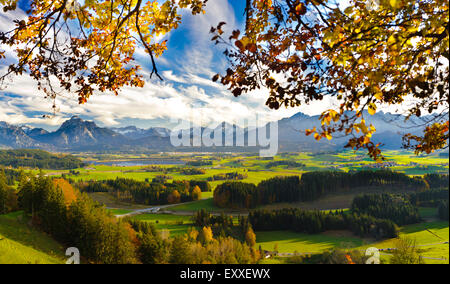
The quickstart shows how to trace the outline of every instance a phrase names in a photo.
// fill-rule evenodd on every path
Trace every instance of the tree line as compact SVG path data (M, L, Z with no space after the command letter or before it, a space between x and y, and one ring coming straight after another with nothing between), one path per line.
M0 165L15 168L24 167L44 169L66 170L84 167L85 163L78 158L71 155L66 155L58 156L42 150L28 149L20 149L18 150L0 150Z
M443 174L429 173L431 174L426 174L424 175L424 179L428 184L430 188L438 189L439 188L447 188L448 190L449 180L449 175L447 174Z
M123 178L118 178L114 179L97 181L94 180L77 182L75 185L83 192L107 192L122 202L127 202L148 205L157 205L174 204L184 202L195 201L201 199L201 190L197 183L192 183L188 181L174 181L171 183L164 183L146 182Z
M17 197L16 192L14 188L10 186L8 179L3 170L1 170L0 173L0 214L5 214L13 211L17 209L18 207Z
M203 192L211 192L212 190L211 186L208 181L194 180L190 180L189 183L191 187L193 187L198 186L201 190Z
M180 173L184 175L202 175L206 174L206 170L199 168L179 168Z
M297 162L288 160L278 160L280 161L275 161L267 163L265 167L268 168L270 168L280 166L287 166L287 168L302 168L306 167L306 165L302 163Z
M418 207L414 206L408 199L400 195L386 194L367 194L355 197L352 203L351 209L353 213L369 215L381 219L388 219L400 226L417 223L421 221L419 214Z
M0 172L1 172L6 181L6 184L11 185L13 185L20 180L20 179L25 173L22 169L18 170L14 169L2 168L0 168Z
M440 219L449 221L449 200L445 200L447 201L441 201L438 207L438 214Z
M225 173L214 175L210 177L207 178L208 181L213 181L230 180L242 180L247 178L248 176L247 174L243 173L233 172L229 172L231 173Z
M127 223L110 215L105 208L93 201L85 194L78 193L69 185L63 190L60 186L56 186L52 179L40 176L41 177L30 177L19 185L19 199L20 207L26 214L30 216L33 224L52 236L57 241L65 245L78 248L84 260L89 262L110 264L117 263L137 263L136 250L131 236L133 232ZM73 191L75 197L71 201L65 197L64 191Z
M394 188L398 191L406 189L424 190L429 188L427 183L422 177L410 177L403 173L394 172L389 170L364 170L362 171L341 172L335 171L323 171L309 172L302 174L301 178L297 176L275 177L261 182L256 186L250 183L238 182L227 182L222 184L217 187L214 193L214 201L217 206L224 208L254 208L258 206L280 202L288 202L311 201L316 200L325 195L330 193L347 192L357 188L366 189L372 187Z
M194 214L193 219L194 223L196 227L210 227L215 235L222 237L232 237L246 243L251 247L255 246L256 242L256 236L253 230L253 228L247 216L239 216L237 224L234 222L232 216L226 215L223 213L217 216L213 215L205 209L201 209Z
M384 219L379 219L368 215L352 213L349 214L342 211L328 212L313 210L307 210L291 208L271 211L265 210L256 210L249 213L249 220L253 227L257 231L270 231L287 230L301 233L316 234L331 230L348 230L361 237L372 237L377 239L388 238L394 238L398 236L398 228L396 224L390 220Z
M437 208L438 210L438 215L440 219L448 221L449 211L448 202L449 204L449 192L448 188L443 188L433 189L421 192L411 193L406 196L410 201L413 204L417 206Z
M195 161L190 161L186 163L187 166L191 166L195 167L202 166L211 166L213 165L213 161L211 160L197 160Z
M449 192L448 188L444 189L440 189L432 189L424 191L418 192L410 193L407 195L411 203L417 206L428 207L436 207L443 201L448 201L449 199Z

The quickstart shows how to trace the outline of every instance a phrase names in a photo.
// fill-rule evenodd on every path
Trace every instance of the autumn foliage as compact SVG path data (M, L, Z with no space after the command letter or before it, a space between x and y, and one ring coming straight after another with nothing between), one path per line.
M225 54L229 60L229 67L224 75L217 74L212 78L227 86L235 96L263 89L269 94L266 105L275 110L284 107L295 107L322 100L326 96L331 96L335 101L335 107L325 111L321 114L322 128L306 130L306 135L313 135L318 140L325 138L330 139L337 135L349 135L347 147L354 149L366 148L371 157L378 160L383 158L379 146L370 141L376 129L366 122L365 115L373 115L382 108L396 106L404 111L408 118L415 116L423 120L420 126L426 126L423 136L405 135L405 147L414 149L417 153L428 152L448 147L449 69L449 4L447 0L425 1L403 0L388 0L372 1L352 0L346 5L339 5L340 1L316 0L247 0L247 19L245 31L237 30L226 36L223 31L224 21L211 30L215 42L226 46Z
M2 74L1 80L10 75L21 75L27 73L38 82L38 87L46 93L51 99L64 93L76 93L81 104L86 102L96 92L110 92L117 95L124 86L142 87L144 83L144 73L140 65L134 61L134 55L140 48L148 55L153 67L150 74L159 77L155 61L167 48L166 41L159 41L157 37L177 28L181 21L180 9L187 8L194 14L201 13L207 0L153 1L134 0L116 1L94 0L79 1L73 0L32 0L24 19L14 20L14 29L0 32L0 44L9 45L14 51L18 62L10 65L6 74ZM0 0L4 13L16 10L18 0ZM5 56L4 51L0 50L0 59Z
M77 199L77 194L75 190L72 186L67 180L60 178L56 179L53 179L53 183L56 188L61 190L63 194L66 205L69 205Z

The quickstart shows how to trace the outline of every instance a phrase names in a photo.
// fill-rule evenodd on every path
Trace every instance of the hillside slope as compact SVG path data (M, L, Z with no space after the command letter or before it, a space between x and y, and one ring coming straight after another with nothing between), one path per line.
M22 220L22 212L17 212L5 215L0 215L0 264L61 264L65 263L65 259L64 250L62 246L45 234L35 229L28 226L26 222Z

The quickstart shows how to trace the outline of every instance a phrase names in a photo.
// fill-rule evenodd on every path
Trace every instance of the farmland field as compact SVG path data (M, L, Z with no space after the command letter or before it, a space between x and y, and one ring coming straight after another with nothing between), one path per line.
M370 168L383 166L399 172L404 172L409 175L421 175L432 172L447 173L449 168L448 158L435 154L424 156L417 156L408 151L385 151L386 161L381 165L374 162L362 152L345 151L340 153L326 154L296 153L279 155L271 159L266 160L253 155L232 154L224 156L185 154L175 155L175 158L181 161L186 161L202 159L212 159L214 165L205 167L205 174L199 175L185 175L176 170L180 165L157 165L162 169L176 169L172 172L167 173L174 179L190 179L206 180L215 175L232 172L244 173L248 176L244 181L252 183L257 183L265 179L276 176L299 175L306 171L321 170L329 170L333 169L343 171L356 170L364 168ZM113 179L117 177L134 179L142 181L151 180L162 172L146 172L147 166L132 166L128 167L109 165L96 165L92 164L86 167L74 170L78 174L72 174L67 171L56 171L46 170L45 173L49 175L58 175L65 174L70 178L77 180L96 180ZM305 166L296 168L283 165L267 168L268 164L273 161L290 161L300 163ZM107 161L119 161L136 159L136 156L124 155L116 155L114 160ZM167 159L167 156L155 155L146 156L155 159ZM92 157L80 155L87 162L92 161ZM222 182L220 180L211 182L213 188Z
M419 248L419 254L426 258L424 259L425 263L442 263L449 264L449 222L437 221L435 222L430 222L411 225L403 227L401 229L400 237L407 238L415 242L417 247ZM380 249L392 248L395 247L395 239L391 239L369 245ZM368 246L364 246L361 248L365 248Z
M383 164L376 164L360 152L346 151L339 153L330 153L322 154L300 153L282 154L272 159L263 159L254 155L242 154L216 155L177 154L172 157L158 154L142 155L98 155L94 157L84 155L80 155L84 160L97 162L83 168L67 171L43 170L44 174L54 177L61 176L75 181L102 180L124 178L149 182L157 176L165 175L169 177L169 182L176 180L190 180L209 181L213 192L202 192L201 199L197 201L161 206L159 214L133 214L155 206L120 202L112 195L104 192L88 193L91 198L104 205L112 215L132 214L133 219L151 223L159 230L171 237L185 235L193 226L192 215L203 208L215 214L223 213L235 216L248 214L249 210L235 210L218 208L214 203L213 196L214 189L226 180L214 180L219 176L229 173L237 173L245 177L239 181L256 184L271 177L282 176L301 175L305 172L327 170L346 171L384 167L413 176L429 173L448 173L448 159L435 154L428 156L418 156L406 151L385 151L387 159ZM314 254L332 250L337 248L363 251L369 247L376 247L380 249L387 249L395 246L395 239L387 239L380 241L368 238L360 238L347 231L330 231L313 235L284 231L256 231L256 246L268 251L276 250L286 256L296 253L307 254ZM10 255L12 250L20 250L23 255L16 256L9 262L30 263L59 263L64 260L61 247L48 237L20 221L20 214L0 216L0 249L0 263L7 262L2 255ZM422 207L418 209L425 222L402 227L400 235L415 241L426 263L448 263L449 244L449 226L448 222L438 220L437 208ZM348 210L354 197L361 193L362 188L356 188L349 192L326 195L315 201L290 203L277 203L258 207L258 209L274 210L284 208L314 209L327 211L339 209ZM181 164L157 164L153 166L119 166L114 163L149 158L169 159L184 162L209 159L213 161L213 165L195 168L204 170L204 174L189 175L183 173L183 169L188 167ZM396 191L390 188L364 188L365 193L379 193ZM264 260L264 263L285 263L285 257ZM304 165L291 167L285 165L271 166L277 161L289 161L291 165ZM384 252L382 258L385 262L389 262L389 252ZM109 165L98 164L105 160ZM38 170L32 170L33 174L38 174Z
M315 154L306 153L284 154L278 156L273 159L262 159L256 156L235 154L225 156L185 154L176 157L185 162L190 160L207 159L213 160L213 166L204 167L205 174L199 175L183 175L178 169L170 170L180 165L158 165L164 169L169 169L167 174L174 180L207 180L216 175L233 172L243 173L248 177L241 181L256 184L263 180L277 176L299 175L308 171L333 169L339 171L359 170L365 168L376 168L381 165L375 163L361 152L346 151L339 153ZM348 232L331 232L315 235L309 235L283 231L256 232L257 244L265 250L272 251L276 245L281 253L305 252L310 253L317 253L336 248L351 249L364 249L371 245L380 248L388 248L393 246L395 240L386 240L381 242L357 237ZM133 218L154 223L158 229L168 230L171 235L185 234L192 225L189 216L202 209L218 213L224 212L232 215L246 214L246 211L226 210L215 207L213 200L213 192L203 192L202 200L185 204L175 205L167 209L173 215L153 214L138 215ZM415 156L413 152L403 151L385 151L386 161L382 165L393 170L411 175L423 175L427 173L448 173L448 159L437 154L425 156ZM420 213L423 218L432 222L408 226L401 228L401 236L416 240L418 245L426 245L432 243L448 241L448 222L436 222L437 214L436 208L420 208ZM146 166L121 167L109 165L92 165L87 169L79 169L79 174L68 176L76 180L127 178L143 181L152 179L163 172L146 172ZM330 210L348 208L352 200L360 192L356 190L343 194L333 194L312 202L284 203L274 204L260 207L267 210L292 207L308 209ZM427 247L420 247L421 255L432 258L445 258L448 253L448 243ZM284 166L268 167L269 162L284 160L303 164L303 167L295 168ZM128 213L134 206L116 206L115 213ZM427 259L426 263L448 263L448 256L445 260L435 260ZM213 189L225 181L209 181ZM116 160L132 159L132 157L117 156ZM380 193L384 190L377 189L366 191L365 192ZM443 238L439 239L432 235L427 229ZM385 254L382 259L389 259ZM135 209L143 208L138 205Z
M448 159L437 154L422 156L417 156L408 151L384 151L387 160L383 163L378 165L362 152L344 151L337 153L316 154L308 153L297 153L281 154L271 159L264 159L252 154L229 154L225 155L213 154L200 155L196 154L187 154L111 155L77 155L87 162L107 162L112 165L93 164L73 171L45 171L46 175L57 176L63 176L75 180L103 180L119 178L126 178L141 181L149 181L158 176L164 174L169 176L169 180L210 180L216 175L235 172L247 176L240 181L257 184L263 180L278 176L300 175L305 172L316 170L333 170L341 171L358 170L366 168L377 168L381 166L400 172L404 172L409 175L422 175L426 173L448 173ZM214 165L205 167L196 167L203 169L206 173L199 175L186 175L180 172L183 165L173 165L157 164L158 170L148 170L150 166L120 166L114 165L114 161L120 162L147 159L155 159L180 161L185 163L194 160L211 160ZM292 207L326 209L347 208L352 199L358 192L351 194L331 197L321 202L319 206L315 204L288 204ZM173 211L196 211L202 208L219 211L212 202L213 192L203 192L201 198L205 200L187 205L182 205L172 208ZM110 208L127 209L141 209L143 206L117 203L103 194L93 194L91 197ZM289 161L305 165L301 167L289 167L284 165L268 167L269 163L274 161ZM214 180L209 182L213 190L224 180ZM286 207L282 203L275 207Z
M136 220L148 222L154 224L157 229L162 230L167 230L170 234L170 236L175 236L182 235L187 233L189 228L194 227L193 223L190 216L182 216L162 214L144 214L133 217Z
M357 237L352 236L350 232L329 232L321 234L313 235L282 231L271 231L267 232L256 232L257 240L257 245L262 247L263 250L274 251L277 245L279 253L296 253L311 254L323 252L335 248L339 248L348 249L358 247L363 245L365 241Z

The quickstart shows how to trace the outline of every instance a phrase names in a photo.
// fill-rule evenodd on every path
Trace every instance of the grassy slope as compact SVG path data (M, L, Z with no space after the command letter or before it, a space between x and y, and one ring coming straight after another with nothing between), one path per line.
M188 232L189 228L194 227L193 223L190 216L182 216L163 214L143 214L141 215L137 215L133 217L134 219L151 223L153 223L158 230L165 230L169 231L171 237L185 234Z
M436 221L434 222L430 222L417 224L406 226L401 229L400 237L411 239L416 241L416 245L419 246L419 252L422 256L434 258L444 258L447 260L435 260L425 259L425 263L449 263L449 244L438 244L449 241L449 223L444 221ZM384 241L370 245L381 249L395 247L395 239L389 239ZM434 244L431 246L422 246L425 245L429 245Z
M170 207L170 211L179 212L181 211L186 212L194 212L198 211L202 209L205 209L209 211L220 211L220 208L219 208L215 206L212 198L208 198L210 199L206 199L186 204Z
M26 222L22 221L22 213L20 212L4 215L0 215L0 264L60 264L65 262L64 250L62 246L42 232L28 226Z
M308 235L285 231L281 232L257 232L257 245L261 245L262 249L273 251L276 243L280 252L297 252L302 253L321 252L335 248L365 250L370 247L375 247L379 249L391 248L395 247L395 239L390 239L374 243L366 242L358 238L349 236L333 236L328 234ZM449 222L436 221L436 222L423 223L402 227L400 237L408 238L416 241L418 247L418 251L421 256L431 258L438 258L436 259L424 259L425 264L449 264L449 244L440 244L449 240ZM286 262L286 258L281 257L265 260L261 263L268 264L282 264ZM384 251L382 254L382 262L389 263L390 258L388 252Z

